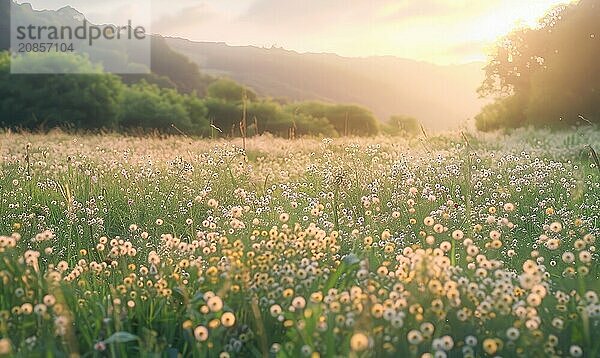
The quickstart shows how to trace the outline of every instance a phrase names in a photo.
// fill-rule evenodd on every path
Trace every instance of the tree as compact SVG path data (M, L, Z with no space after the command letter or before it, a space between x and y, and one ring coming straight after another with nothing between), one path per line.
M379 133L379 123L372 113L368 110L362 107L355 105L333 105L317 102L302 102L288 105L289 110L316 118L326 118L340 135L351 135L364 136L375 135Z
M166 133L178 133L182 132L190 134L205 134L208 130L207 110L204 104L194 95L183 95L172 89L161 88L143 81L125 89L119 119L121 124L124 128L148 130L157 129Z
M117 76L99 73L100 69L92 65L83 57L58 54L44 54L44 56L27 56L13 61L22 61L23 66L28 66L32 71L53 69L57 72L87 72L93 74L79 75L40 74L34 75L10 75L10 55L5 52L0 55L0 121L3 126L33 129L60 127L84 129L103 128L115 128L117 124L116 118L119 107L120 97L123 87L121 82Z
M218 79L209 85L207 89L207 97L219 99L229 102L238 103L242 102L244 97L244 92L248 101L254 101L257 97L255 93L234 81L229 79Z
M480 95L498 97L501 104L486 107L476 120L483 122L476 124L480 128L511 127L521 125L550 126L556 127L586 123L600 123L600 61L596 60L600 57L600 4L595 0L581 0L577 3L555 7L541 19L539 28L535 29L524 28L513 31L498 45L486 69L486 77L479 90ZM501 116L493 119L494 113ZM515 117L507 118L508 114Z
M419 134L421 131L421 126L419 122L416 118L410 116L402 115L398 115L396 116L392 116L386 125L382 128L386 133L391 135L412 136Z
M315 135L319 136L336 137L340 135L335 129L331 123L325 118L317 118L307 115L303 114L299 114L294 118L295 130L295 135L299 136L306 135Z
M222 99L209 97L203 100L208 112L207 115L209 120L217 129L213 129L226 136L233 136L239 127L239 122L241 121L243 109L239 104L228 102Z
M499 100L487 105L483 108L482 112L475 116L476 128L481 131L491 131L506 128L515 128L521 126L525 121L525 115L523 111L524 106L522 97L515 95L513 95Z
M272 101L264 100L264 101L249 103L247 110L247 118L252 120L252 123L255 118L259 128L259 133L268 132L280 136L286 136L290 128L293 128L293 119L291 115L283 111L280 105Z

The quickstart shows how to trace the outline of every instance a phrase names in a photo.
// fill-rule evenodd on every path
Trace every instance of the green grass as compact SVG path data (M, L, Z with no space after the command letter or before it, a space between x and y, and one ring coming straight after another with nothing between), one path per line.
M600 289L595 237L600 234L600 173L595 152L600 146L600 130L561 133L521 130L508 135L449 134L417 139L386 138L289 141L267 137L247 139L248 158L235 142L191 140L187 138L132 138L115 135L77 137L64 134L0 134L0 217L0 310L0 355L31 356L136 356L338 356L427 357L426 353L451 356L578 356L599 356Z

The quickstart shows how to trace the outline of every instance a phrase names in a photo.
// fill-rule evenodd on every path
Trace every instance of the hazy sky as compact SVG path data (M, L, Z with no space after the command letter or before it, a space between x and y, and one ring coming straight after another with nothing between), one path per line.
M519 23L533 25L550 7L572 0L171 0L137 0L133 1L115 0L32 0L33 8L58 8L68 4L86 14L92 22L119 22L127 14L141 14L136 9L152 4L151 32L203 41L217 41L235 45L278 46L302 52L328 52L349 56L391 55L443 64L485 60L486 50L502 35Z

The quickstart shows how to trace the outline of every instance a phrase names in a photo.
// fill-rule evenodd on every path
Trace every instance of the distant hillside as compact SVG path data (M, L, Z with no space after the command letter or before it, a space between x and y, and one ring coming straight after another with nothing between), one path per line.
M4 50L8 50L10 47L10 0L0 0L0 51Z
M191 61L185 56L172 50L162 37L153 36L151 40L152 51L151 56L151 74L134 74L120 75L126 83L134 83L144 79L149 82L164 87L175 88L184 93L190 93L195 91L198 95L204 95L207 87L214 79L200 71L196 63ZM23 19L35 19L35 21L22 21L26 23L44 23L48 25L69 25L73 27L81 25L81 19L85 16L75 9L67 6L55 11L49 10L34 10L30 4L26 3L15 6L15 15ZM11 0L0 0L0 51L10 49L10 30ZM86 50L95 52L92 58L110 58L114 56L120 57L125 54L130 63L143 63L145 59L140 57L140 53L136 53L137 49L133 46L111 55L113 48L103 48L104 43L100 43ZM103 52L108 53L106 56L98 55Z
M167 38L168 45L198 63L203 72L215 75L224 75L251 87L260 95L297 100L307 100L311 99L334 102L355 103L368 107L382 120L387 120L391 115L402 114L414 116L431 130L454 128L477 114L485 102L478 97L475 91L484 78L483 63L474 63L462 65L443 66L392 57L346 58L331 54L302 54L281 49L266 49L254 47L235 47L220 43L194 42L182 39Z

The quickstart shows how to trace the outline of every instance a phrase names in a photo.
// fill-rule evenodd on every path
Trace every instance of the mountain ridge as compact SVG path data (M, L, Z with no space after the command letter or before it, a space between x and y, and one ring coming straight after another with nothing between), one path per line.
M338 54L334 52L318 52L308 51L304 52L279 46L275 46L267 47L249 44L247 45L236 45L230 44L224 41L205 41L195 40L179 36L167 36L159 34L155 35L169 40L208 44L224 45L228 47L239 48L249 48L261 50L279 50L284 52L288 52L300 55L329 55L346 59L385 59L404 60L408 62L420 63L437 67L449 67L475 65L485 65L485 61L478 61L474 60L462 63L440 64L423 60L412 59L393 55L379 55L357 56L347 56Z
M263 48L251 45L241 46L230 46L223 42L197 42L182 38L164 37L170 47L196 62L203 71L211 75L230 77L235 80L254 89L260 95L278 98L284 97L292 101L311 100L351 103L369 107L383 122L393 115L410 115L416 117L429 129L453 129L465 124L466 118L473 118L486 102L477 96L476 90L483 79L483 61L456 65L442 65L391 56L358 57L346 57L335 54L319 53L305 53L279 48Z

